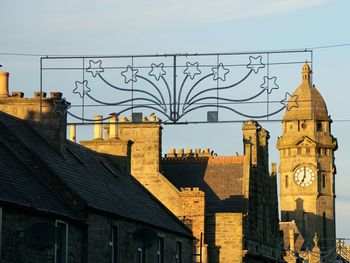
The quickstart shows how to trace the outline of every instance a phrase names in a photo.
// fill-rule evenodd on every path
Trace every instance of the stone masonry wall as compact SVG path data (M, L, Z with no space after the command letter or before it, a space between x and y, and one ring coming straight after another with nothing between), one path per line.
M199 190L199 188L195 187L193 188L185 188L181 189L180 196L180 212L179 217L192 231L194 236L199 240L202 232L204 236L204 221L205 205L204 192Z
M88 221L89 225L88 262L92 262L107 263L111 262L111 257L112 249L110 245L110 234L111 226L118 226L119 244L119 262L138 262L137 259L138 248L133 239L133 233L139 228L147 227L136 222L128 221L120 218L118 219L114 217L107 217L103 215L94 213L89 215ZM193 251L192 244L192 240L163 230L148 226L146 226L156 232L156 234L164 239L164 262L176 262L176 243L177 241L182 243L182 253L183 257L181 262L186 263L191 263ZM153 244L152 246L146 249L146 262L156 262L157 254L157 244Z
M242 262L242 255L243 257L242 248L243 248L242 241L242 213L215 213L206 217L207 224L206 225L206 233L208 242L209 262L215 263L224 262Z
M33 212L28 213L12 208L3 208L2 220L1 255L1 263L25 262L46 263L54 262L54 246L43 250L36 250L29 247L25 244L24 237L24 232L27 227L36 222L45 222L55 224L55 218L51 217L46 217L38 215L34 215ZM83 262L83 254L84 250L83 239L83 233L81 229L67 222L68 226L68 262L76 263Z

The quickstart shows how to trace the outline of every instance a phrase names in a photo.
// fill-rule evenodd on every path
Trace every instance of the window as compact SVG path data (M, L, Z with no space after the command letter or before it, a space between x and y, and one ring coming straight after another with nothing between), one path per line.
M323 130L322 127L322 122L321 121L317 121L316 128L318 132L319 132Z
M327 248L327 223L326 214L327 213L323 212L323 230L324 244L324 248Z
M326 181L326 177L325 174L322 174L322 187L325 188Z
M176 263L182 263L182 243L178 241L176 243Z
M66 222L60 221L57 220L55 224L56 226L55 255L55 263L66 263L68 260L68 226Z
M1 244L2 240L1 242L2 230L2 207L0 207L0 263L1 261Z
M141 263L145 263L145 249L143 248L138 248L138 258L137 260L139 260L136 262Z
M285 188L288 188L288 175L286 175L285 178Z
M310 155L310 148L306 148L306 155Z
M119 237L118 226L111 226L110 229L110 242L109 244L111 248L111 262L114 263L118 263L118 259L119 253L118 254L119 246Z
M301 155L301 152L302 154L301 148L297 148L297 154L300 155Z
M164 263L164 238L160 237L158 238L157 253L157 263Z

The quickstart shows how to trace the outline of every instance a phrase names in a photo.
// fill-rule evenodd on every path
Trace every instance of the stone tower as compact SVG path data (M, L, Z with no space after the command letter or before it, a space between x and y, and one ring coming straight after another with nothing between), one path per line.
M305 242L301 245L300 250L305 250L308 245L316 233L320 240L320 246L322 250L335 246L335 177L336 171L334 161L334 152L337 148L337 142L331 133L331 125L332 121L328 115L326 104L317 89L311 83L310 79L311 71L309 65L305 63L302 69L302 79L301 83L290 98L286 110L282 123L283 127L282 136L278 138L277 147L280 152L280 164L279 168L280 178L280 193L281 221L286 222L294 220L297 227Z

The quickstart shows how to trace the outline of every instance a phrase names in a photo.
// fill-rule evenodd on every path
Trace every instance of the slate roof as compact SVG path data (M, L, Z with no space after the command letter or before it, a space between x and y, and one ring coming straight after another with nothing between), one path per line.
M32 151L40 157L43 163L48 167L65 182L72 191L78 194L81 199L90 207L97 210L117 215L122 217L152 225L185 235L193 237L191 231L169 211L139 183L130 175L123 174L106 158L99 154L78 144L67 141L63 142L67 150L59 152L53 148L27 123L4 114L0 114L0 121L18 138Z
M25 166L20 161L5 145L4 143L0 141L0 179L0 201L9 204L13 204L28 208L35 209L44 212L56 214L75 219L79 219L79 216L71 209L65 203L57 194L48 188L46 184L42 181Z
M163 158L161 165L161 170L164 176L173 184L178 188L193 187L198 187L205 192L206 206L206 210L208 213L213 212L239 212L243 211L243 198L242 191L243 169L244 161L243 156L229 156L213 157L203 157L173 158Z

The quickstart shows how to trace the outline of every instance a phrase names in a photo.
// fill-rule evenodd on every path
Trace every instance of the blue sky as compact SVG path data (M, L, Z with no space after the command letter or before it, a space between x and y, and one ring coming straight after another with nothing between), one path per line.
M42 0L23 1L15 0L2 0L0 12L1 24L0 53L25 53L45 55L108 55L223 52L308 48L346 43L350 43L349 26L350 0L252 0L248 1L238 0L136 0L132 1L106 0L95 1L89 0L52 1ZM350 194L348 186L350 182L347 166L350 150L350 140L347 132L350 128L350 122L339 122L349 118L348 102L350 95L348 77L350 70L350 46L314 49L314 82L323 96L328 106L329 113L333 119L333 135L338 138L339 149L336 153L337 177L336 189L337 195L337 232L339 237L350 237L350 228L347 223L350 219ZM241 124L230 124L218 125L199 125L164 128L163 148L165 153L171 147L213 148L218 154L231 154L242 151ZM39 56L13 56L0 54L0 64L11 73L10 87L12 91L22 90L29 96L39 88ZM276 138L281 132L279 123L262 123L270 132L270 162L278 161L278 153L275 147ZM296 79L288 89L293 90L299 81L300 75L289 76Z

